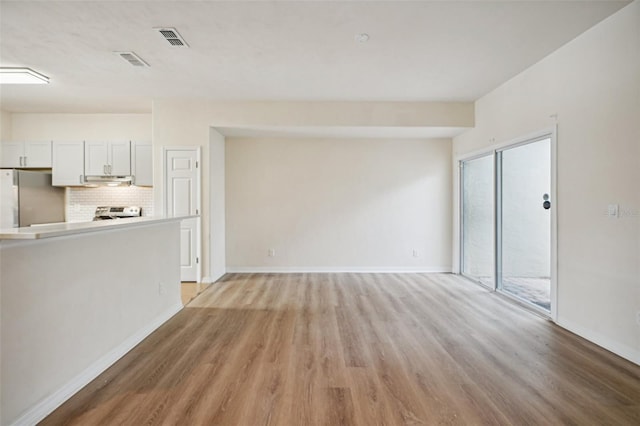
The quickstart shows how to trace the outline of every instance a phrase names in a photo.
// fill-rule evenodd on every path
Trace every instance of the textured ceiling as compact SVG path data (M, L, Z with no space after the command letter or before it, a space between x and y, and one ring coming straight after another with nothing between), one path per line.
M0 107L9 111L46 112L150 112L152 99L410 101L474 101L627 4L619 1L481 1L345 2L141 1L126 2L108 1L0 1L0 66L28 66L52 78L48 86L0 86ZM176 27L191 46L187 49L171 47L153 28L160 26ZM150 68L134 68L112 51L133 51L150 64ZM368 43L356 43L354 35L365 32L371 36Z

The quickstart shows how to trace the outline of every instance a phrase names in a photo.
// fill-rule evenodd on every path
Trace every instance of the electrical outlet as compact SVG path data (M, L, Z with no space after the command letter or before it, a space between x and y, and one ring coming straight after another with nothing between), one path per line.
M617 204L609 204L608 207L608 216L610 217L617 218L619 215L619 205Z
M165 292L165 288L164 283L160 282L158 284L158 293L159 295L163 295Z
M638 311L636 315L636 321L639 326L640 324L640 311Z
M276 253L275 254L275 249L271 248L269 248L268 251L268 256L271 257L275 257Z
M420 257L419 256L418 250L414 249L413 248L412 254L414 258Z

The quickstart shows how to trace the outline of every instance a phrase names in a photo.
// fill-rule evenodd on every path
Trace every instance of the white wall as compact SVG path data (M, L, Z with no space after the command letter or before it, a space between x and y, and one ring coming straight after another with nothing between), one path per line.
M7 141L11 140L11 113L0 109L0 141Z
M250 139L228 138L226 150L227 270L402 270L451 271L451 140L273 139ZM267 256L270 248L275 249L275 257ZM413 257L413 250L417 250L419 257Z
M443 102L215 102L191 100L154 100L152 114L154 154L154 212L162 212L165 194L162 158L162 146L201 146L203 159L210 159L212 154L210 127L241 127L270 126L274 128L314 128L326 126L331 127L385 127L387 132L396 127L410 128L415 127L471 127L474 122L473 104L466 102L447 103ZM211 276L211 244L207 236L211 235L211 166L209 161L202 161L202 240L203 276Z
M640 306L640 125L640 2L635 1L527 70L476 102L476 127L454 139L454 153L460 155L498 143L505 142L554 125L557 117L558 133L557 164L558 264L558 324L640 364L640 327L635 319ZM617 219L606 217L605 212L609 203L619 203L623 214Z
M174 146L192 146L201 148L201 159L211 159L210 145L211 131L210 126L212 117L208 114L206 103L202 102L186 105L173 102L153 101L153 128L152 132L153 148L154 213L165 214L165 182L163 158L163 147ZM211 277L210 221L211 221L209 212L211 203L210 194L210 161L202 161L201 168L201 203L202 207L201 220L202 273L203 277Z
M151 114L95 114L45 113L11 113L12 140L19 140L128 140L151 141Z
M226 273L226 223L225 200L225 137L213 128L210 131L210 176L210 234L207 239L211 241L210 277L204 281L215 281L221 277Z

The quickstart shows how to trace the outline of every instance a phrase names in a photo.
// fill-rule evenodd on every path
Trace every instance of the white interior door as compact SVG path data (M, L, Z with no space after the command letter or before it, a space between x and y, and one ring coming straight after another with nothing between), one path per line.
M166 216L181 216L198 215L200 208L200 190L199 149L165 149L166 202ZM181 221L181 281L199 281L200 270L199 265L200 254L199 229L199 217Z

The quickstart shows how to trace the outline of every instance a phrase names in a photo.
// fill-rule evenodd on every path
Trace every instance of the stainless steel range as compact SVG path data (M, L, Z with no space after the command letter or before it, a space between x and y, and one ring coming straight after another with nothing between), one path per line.
M142 214L142 208L133 206L116 207L112 206L101 206L97 207L93 221L103 220L118 219L136 217L140 217Z

